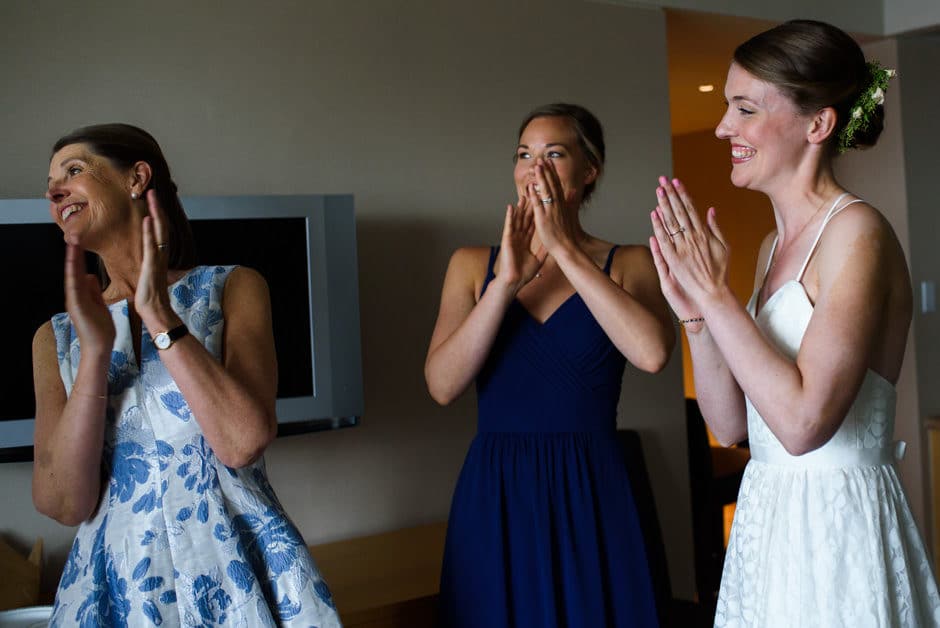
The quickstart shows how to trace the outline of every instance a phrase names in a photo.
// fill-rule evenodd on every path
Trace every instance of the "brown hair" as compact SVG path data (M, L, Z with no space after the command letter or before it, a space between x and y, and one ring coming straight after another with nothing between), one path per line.
M154 189L168 225L167 245L168 267L172 269L188 269L195 265L195 245L190 225L177 193L177 187L171 176L169 167L159 145L151 135L142 129L128 124L110 123L83 127L75 130L59 139L54 145L52 151L53 155L66 146L80 143L88 145L94 154L107 158L115 167L127 170L140 160L150 164L152 175L146 190ZM106 286L108 280L99 262L99 271Z
M838 136L850 118L850 111L858 98L871 85L872 77L861 49L855 40L839 28L823 22L808 20L793 20L761 33L738 46L733 55L734 61L750 74L761 80L772 84L795 103L802 113L811 113L831 106L837 113L836 127L828 141L830 147L838 145ZM884 106L878 105L871 117L868 127L855 133L848 147L869 147L875 144L883 128Z
M566 118L570 121L578 139L579 146L592 166L597 170L597 176L594 181L585 186L582 202L586 203L594 192L598 180L603 171L605 159L605 146L602 126L598 119L590 111L579 105L563 103L553 103L538 107L529 112L523 120L519 128L518 137L521 137L525 129L532 120L542 117L561 117Z

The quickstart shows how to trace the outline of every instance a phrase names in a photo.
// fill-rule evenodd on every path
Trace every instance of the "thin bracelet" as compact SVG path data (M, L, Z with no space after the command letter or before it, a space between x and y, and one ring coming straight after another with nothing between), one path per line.
M685 325L690 323L703 322L705 321L705 318L701 316L696 317L685 319L678 319L678 324Z

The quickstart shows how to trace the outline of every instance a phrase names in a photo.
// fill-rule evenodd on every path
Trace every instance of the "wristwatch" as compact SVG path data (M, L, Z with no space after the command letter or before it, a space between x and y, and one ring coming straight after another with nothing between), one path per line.
M153 342L158 350L166 350L177 340L185 336L189 333L185 324L180 324L179 326L167 331L160 332L153 336Z

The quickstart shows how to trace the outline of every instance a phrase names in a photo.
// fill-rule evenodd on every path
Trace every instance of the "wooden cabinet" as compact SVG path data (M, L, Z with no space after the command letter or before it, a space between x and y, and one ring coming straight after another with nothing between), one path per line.
M313 557L331 590L345 628L433 628L446 529L446 521L310 547Z
M927 440L930 492L930 538L927 543L932 549L932 556L935 574L940 581L940 416L934 416L926 419L925 424Z

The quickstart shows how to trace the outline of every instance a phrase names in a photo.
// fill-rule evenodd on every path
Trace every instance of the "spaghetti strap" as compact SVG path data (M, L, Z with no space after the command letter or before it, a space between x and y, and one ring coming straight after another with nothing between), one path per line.
M801 282L804 273L817 247L819 241L825 228L831 219L845 208L853 204L861 202L865 202L864 199L855 199L840 206L837 205L849 192L844 192L836 199L828 212L821 226L802 266L796 277L796 282Z
M778 237L779 236L775 235L768 257L760 284L762 287L766 281L766 277L770 269L772 264L773 258L778 241Z
M607 275L609 275L616 250L619 248L619 245L614 245L609 251L603 271Z
M495 276L494 271L495 261L501 246L490 246L490 254L487 268L487 272L480 293L480 298L481 298L487 287L490 282Z

